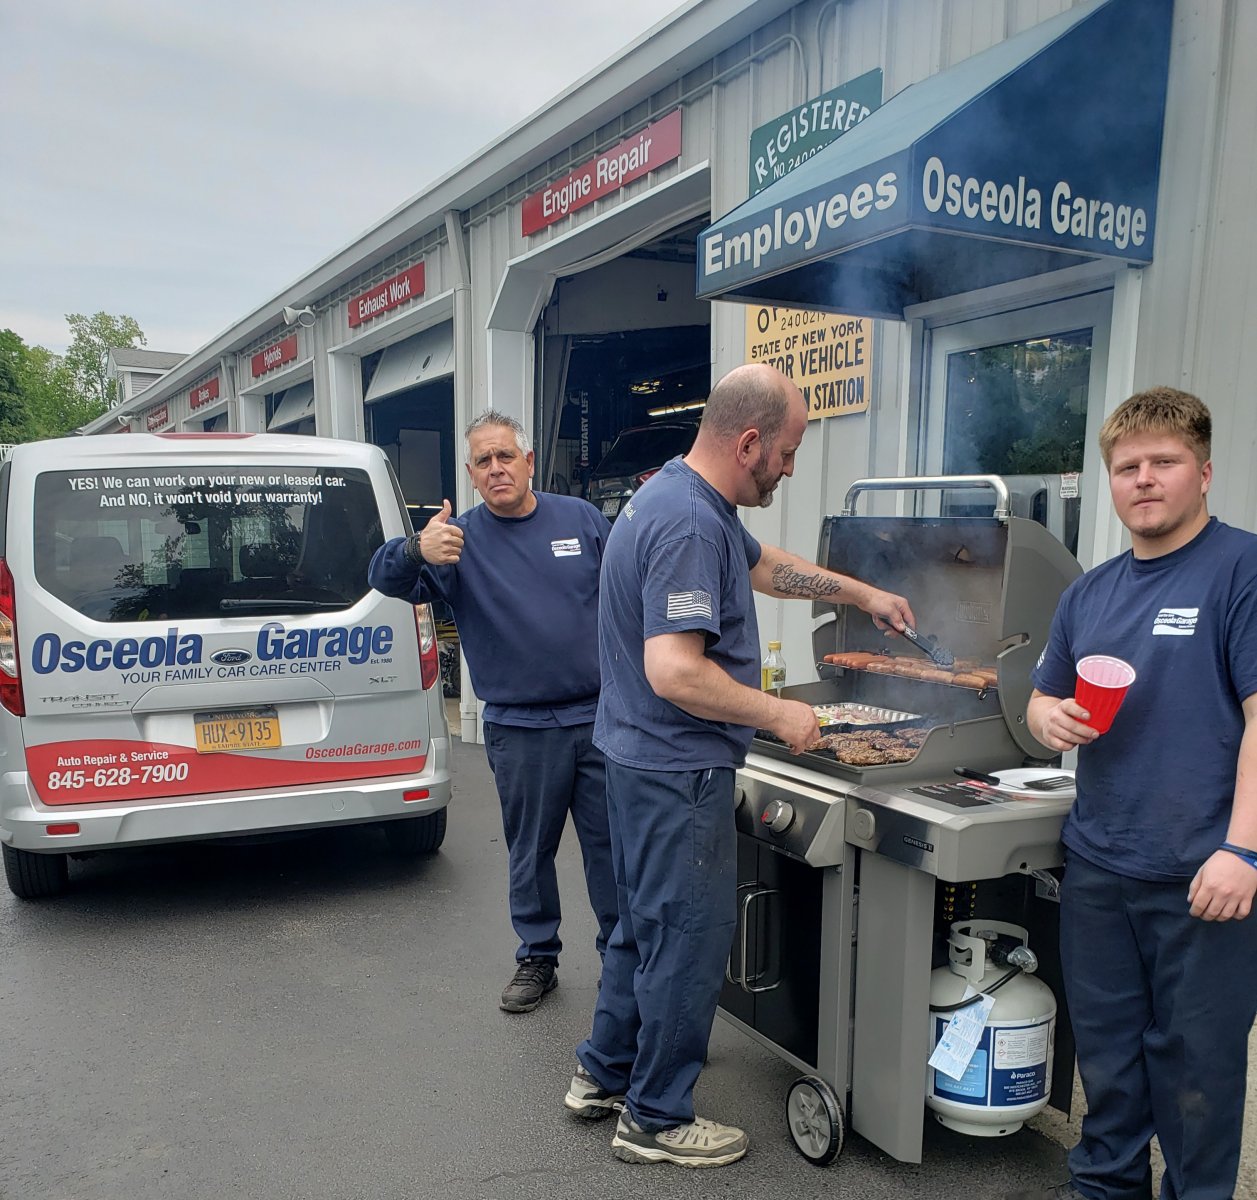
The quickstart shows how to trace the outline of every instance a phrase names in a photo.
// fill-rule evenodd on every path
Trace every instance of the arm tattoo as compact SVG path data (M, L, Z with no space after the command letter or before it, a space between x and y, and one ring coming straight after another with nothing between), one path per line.
M774 567L771 574L771 582L777 592L790 596L817 599L823 599L834 596L842 590L841 585L833 575L827 573L805 574L794 569L791 565L783 563Z

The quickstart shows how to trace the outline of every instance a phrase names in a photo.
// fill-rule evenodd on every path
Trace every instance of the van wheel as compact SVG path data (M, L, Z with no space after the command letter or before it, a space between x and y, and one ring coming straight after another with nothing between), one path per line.
M404 855L436 852L443 843L447 824L447 809L443 808L434 813L406 819L388 821L382 824L382 829L390 850L395 854Z
M19 898L31 900L56 896L65 891L68 885L68 859L65 853L32 853L4 844L2 848L5 876L10 890Z

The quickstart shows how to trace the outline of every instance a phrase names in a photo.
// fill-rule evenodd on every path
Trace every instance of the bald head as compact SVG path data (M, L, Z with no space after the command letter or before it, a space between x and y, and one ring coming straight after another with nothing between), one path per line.
M704 411L700 430L702 437L721 442L734 441L749 429L756 429L765 445L773 445L785 422L792 406L806 404L796 386L781 373L767 364L748 364L736 368L724 376L711 391Z
M719 381L709 395L696 441L684 461L734 504L767 507L781 478L793 474L794 459L808 422L807 404L798 388L776 369L763 363L739 366Z

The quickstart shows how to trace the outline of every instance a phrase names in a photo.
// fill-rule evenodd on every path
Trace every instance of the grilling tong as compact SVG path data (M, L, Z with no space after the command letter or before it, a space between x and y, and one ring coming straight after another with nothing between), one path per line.
M925 654L940 668L949 669L955 664L955 657L950 651L936 645L933 639L924 638L913 628L905 624L902 630L903 636L920 651Z
M1058 775L1024 781L1017 786L1028 789L1050 792L1065 789L1074 786L1074 778L1069 775ZM1002 786L999 777L972 769L958 766L954 768L954 773L959 776L996 786Z

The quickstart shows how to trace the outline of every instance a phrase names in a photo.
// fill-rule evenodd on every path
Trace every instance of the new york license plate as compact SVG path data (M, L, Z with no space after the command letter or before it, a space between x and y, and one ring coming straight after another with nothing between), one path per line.
M202 753L276 748L282 746L277 710L273 706L194 713L194 727L197 752Z

